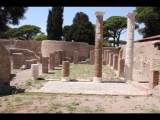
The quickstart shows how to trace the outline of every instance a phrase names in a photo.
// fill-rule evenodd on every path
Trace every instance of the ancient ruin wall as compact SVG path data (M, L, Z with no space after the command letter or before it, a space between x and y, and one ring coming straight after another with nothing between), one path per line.
M5 49L5 48L0 42L0 85L7 84L5 83L9 84L10 82L11 67L10 59L9 55L9 51L8 53L7 49Z
M71 58L73 57L73 53L74 51L78 51L79 55L78 53L79 57L79 60L87 60L85 59L89 58L89 47L88 43L76 42L68 42L64 41L48 40L44 40L43 42L42 40L41 53L42 51L42 56L45 57L49 57L50 53L52 53L59 50L63 50L64 52L64 57L71 57Z
M4 45L7 50L11 48L16 48L27 49L31 51L34 51L36 55L40 55L37 53L41 52L41 41L26 40L14 40L0 39L0 42Z
M34 52L27 49L22 49L16 48L18 49L10 49L10 55L11 57L13 53L23 53L24 57L24 60L37 59L38 62L40 58L40 57L37 56Z
M138 81L149 81L149 72L152 68L160 70L160 49L159 51L157 47L154 47L153 43L158 42L160 42L160 40L156 40L156 41L137 42L134 43L134 51L133 68L133 80ZM126 46L124 46L126 45L122 46L123 52L122 58L125 58L125 52Z

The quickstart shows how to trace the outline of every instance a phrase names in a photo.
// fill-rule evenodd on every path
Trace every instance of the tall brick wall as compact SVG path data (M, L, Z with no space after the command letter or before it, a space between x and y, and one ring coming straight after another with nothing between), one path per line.
M89 58L89 47L88 43L76 42L68 42L64 41L48 40L44 40L46 41L42 41L41 52L42 52L42 56L45 57L49 57L49 54L55 51L62 50L64 51L64 57L71 57L71 58L73 57L73 53L74 51L78 51L79 59L80 60L87 60L85 59Z
M10 82L11 67L10 59L9 55L9 51L8 53L7 49L5 49L5 48L0 42L0 85L7 84L5 83L9 84Z

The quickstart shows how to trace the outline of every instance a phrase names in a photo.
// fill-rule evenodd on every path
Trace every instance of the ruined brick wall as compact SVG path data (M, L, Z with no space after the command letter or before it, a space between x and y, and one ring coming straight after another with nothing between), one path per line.
M88 43L78 42L68 42L64 41L48 40L44 40L46 41L42 41L41 52L42 52L42 56L45 57L49 57L50 53L55 52L53 51L63 50L64 52L64 57L69 57L73 58L73 53L74 51L78 51L79 59L80 60L87 60L85 59L89 58L89 47Z
M155 69L156 69L160 70L160 50L158 50L158 48L153 45L153 43L158 42L160 42L160 40L157 40L153 41L139 42L135 42L134 45L134 56L133 63L134 61L133 66L133 80L138 81L149 81L149 71L154 68ZM123 52L122 58L126 59L125 58L126 46L124 46L126 45L122 46Z
M15 53L23 53L24 57L24 60L37 59L39 62L40 57L37 56L34 52L27 49L23 49L18 48L14 49L10 49L10 55L12 58L12 54Z
M36 55L40 55L37 53L41 52L41 41L26 40L14 40L0 39L0 41L6 48L7 49L12 48L16 48L27 49L31 51L34 51Z
M111 50L111 52L115 53L113 54L118 54L119 53L119 49L118 48L110 47L103 47L103 53L104 55L104 50Z
M6 83L9 84L10 82L11 67L10 59L9 55L9 51L8 53L7 49L5 49L5 48L0 42L0 85L2 85Z

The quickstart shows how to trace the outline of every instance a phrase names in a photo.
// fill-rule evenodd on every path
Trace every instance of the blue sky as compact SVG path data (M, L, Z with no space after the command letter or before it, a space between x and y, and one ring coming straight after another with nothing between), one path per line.
M88 15L90 21L91 21L94 25L96 21L95 11L102 11L106 12L103 18L103 20L105 20L110 17L113 16L122 16L126 17L125 15L129 12L133 12L133 9L134 11L136 7L64 7L63 20L64 18L63 25L63 26L67 25L71 25L74 18L77 12L83 12ZM15 28L13 27L18 27L26 24L35 25L41 28L41 31L47 34L46 32L46 28L48 13L49 9L51 9L51 7L28 7L28 9L25 15L26 19L20 21L20 24L17 26L10 25L10 27ZM135 35L134 39L137 40L142 38L142 36L137 32L139 31L135 30ZM126 40L127 36L126 31L125 33L121 35L120 39L122 40ZM140 28L144 27L143 23L141 26L140 24Z

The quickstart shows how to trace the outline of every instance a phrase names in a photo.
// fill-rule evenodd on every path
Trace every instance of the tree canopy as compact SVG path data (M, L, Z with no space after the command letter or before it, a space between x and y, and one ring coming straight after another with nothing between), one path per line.
M86 42L91 45L94 45L95 37L94 28L93 24L89 21L88 15L84 14L86 13L81 12L77 12L73 20L73 24L70 26L64 26L63 33L64 31L65 36L64 36L66 41L70 41L73 40L77 42Z
M8 25L10 24L14 25L18 25L20 21L20 20L25 19L24 13L25 14L28 8L29 7L5 7L1 6L0 9L0 29L1 27L0 32L3 32L7 30L8 29Z
M138 31L143 37L143 38L152 36L159 35L160 33L160 7L135 7L137 8L133 11L139 13L136 16L136 22L140 24L143 23L144 23L145 27L144 28L140 28Z
M115 44L116 42L118 47L119 46L119 42L121 34L125 33L127 28L127 18L122 16L112 16L110 17L104 21L104 29L103 27L104 31L104 37L106 37L106 39L111 38L109 37L113 38L113 42L114 40L113 44L115 48ZM135 29L137 29L139 27L136 23L135 25ZM116 41L117 39L117 43Z
M24 25L22 26L18 27L20 28L9 28L6 32L2 33L4 34L4 37L5 35L7 39L12 39L12 38L16 39L14 38L21 40L31 40L39 33L41 33L41 29L40 31L41 28L33 25Z
M47 36L43 33L40 34L34 37L34 40L37 41L47 40Z
M52 10L49 10L49 12L47 22L47 28L46 32L47 30L48 39L53 40L62 40L63 33L62 29L63 21L63 15L64 7L52 7Z

